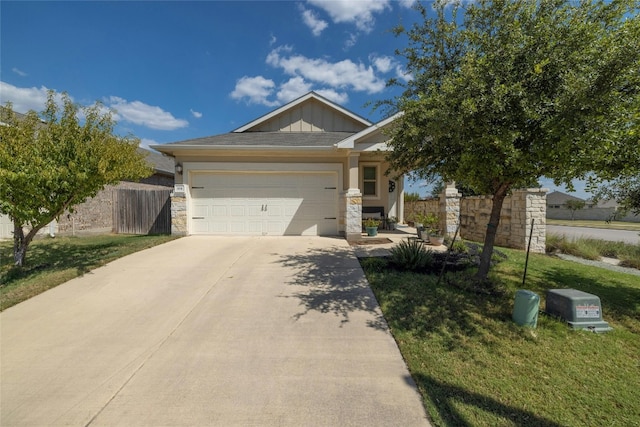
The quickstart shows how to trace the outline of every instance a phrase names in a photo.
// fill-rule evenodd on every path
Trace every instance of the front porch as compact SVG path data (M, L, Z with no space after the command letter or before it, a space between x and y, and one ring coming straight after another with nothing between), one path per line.
M349 242L355 253L358 258L373 257L383 257L390 256L390 250L401 242L413 238L417 238L417 232L416 228L401 224L398 224L395 230L378 229L378 235L374 237L370 237L363 233L357 238L352 238ZM447 247L443 245L439 246L426 245L427 249L440 252L446 251Z

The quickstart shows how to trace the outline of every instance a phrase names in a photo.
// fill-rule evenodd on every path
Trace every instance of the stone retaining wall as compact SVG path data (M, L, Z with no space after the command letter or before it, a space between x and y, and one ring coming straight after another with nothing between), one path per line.
M529 242L529 237L531 232L531 251L541 253L545 253L546 227L546 189L534 189L515 190L511 195L505 198L501 212L501 217L496 237L495 245L521 249L526 249ZM452 237L458 225L458 218L460 222L460 236L465 239L483 243L492 207L492 196L482 196L461 198L453 187L447 187L439 199L435 199L405 203L407 212L420 213L434 213L439 216L442 230ZM534 226L532 234L531 225L533 221Z

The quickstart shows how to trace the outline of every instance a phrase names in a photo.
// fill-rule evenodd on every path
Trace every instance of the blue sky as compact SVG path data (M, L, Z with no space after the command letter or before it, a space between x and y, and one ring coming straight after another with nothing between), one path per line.
M420 17L411 7L413 0L204 1L190 2L149 1L17 2L3 0L0 4L0 103L13 102L15 111L42 110L48 89L68 93L75 102L85 105L100 101L117 112L118 134L132 134L141 139L143 146L177 141L228 132L312 90L373 122L383 119L382 111L375 111L366 103L391 98L398 93L398 88L389 88L384 84L390 77L405 79L401 59L393 55L395 50L402 47L403 39L395 37L390 30L400 23L409 25ZM428 190L416 182L407 189L425 194ZM545 181L542 185L555 190L553 184ZM576 196L586 197L581 190Z

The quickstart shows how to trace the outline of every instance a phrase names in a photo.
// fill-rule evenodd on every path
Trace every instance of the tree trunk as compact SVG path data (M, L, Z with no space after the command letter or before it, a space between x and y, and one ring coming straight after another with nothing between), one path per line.
M503 185L494 193L492 201L492 208L485 238L483 249L481 255L479 268L476 277L479 280L484 280L487 278L490 267L493 250L497 231L500 220L500 214L503 203L509 189L510 185Z
M26 256L27 250L29 245L37 233L43 226L33 229L31 229L25 237L24 231L22 225L18 225L18 221L12 218L14 225L14 243L13 247L14 251L14 265L18 267L23 267Z

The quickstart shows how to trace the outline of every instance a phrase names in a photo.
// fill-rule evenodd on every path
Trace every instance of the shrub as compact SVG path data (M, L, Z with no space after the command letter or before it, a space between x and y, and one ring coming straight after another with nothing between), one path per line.
M368 218L364 220L364 226L367 228L378 227L380 223L381 222L373 218Z
M411 271L417 271L424 270L433 264L433 255L431 251L426 249L422 242L412 239L413 240L402 241L395 247L391 249L391 262L398 268Z
M378 257L369 257L360 259L360 263L365 271L374 272L378 273L383 271L387 269L388 265L388 260L384 258Z
M453 242L452 251L455 253L464 254L468 254L469 250L466 244L461 240L457 240Z

